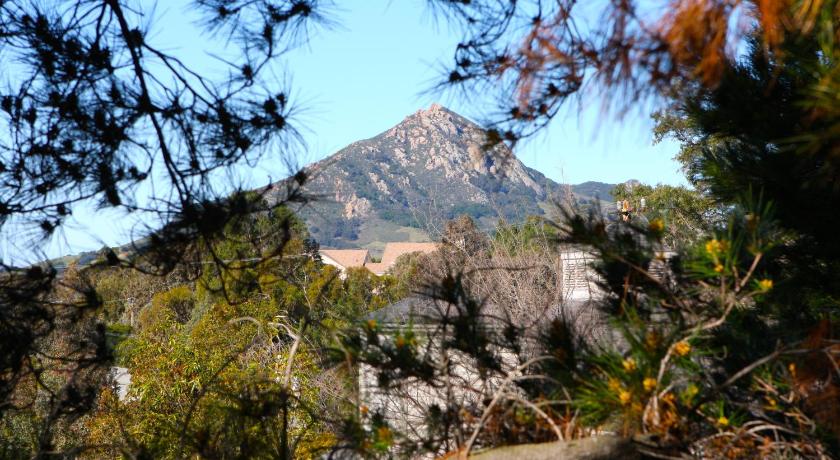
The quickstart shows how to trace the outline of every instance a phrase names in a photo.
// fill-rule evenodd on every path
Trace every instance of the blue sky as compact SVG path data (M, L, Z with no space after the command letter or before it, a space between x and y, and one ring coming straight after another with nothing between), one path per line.
M441 62L448 64L460 35L444 23L437 23L422 0L358 0L346 3L346 10L338 12L339 28L319 33L309 45L288 55L288 68L303 103L312 110L305 122L311 131L307 156L313 160L329 155L350 142L378 134L417 110L438 102L457 112L472 118L481 118L481 101L466 101L445 93L425 92L441 77ZM588 107L579 112L577 107L571 107L542 135L526 143L516 152L522 161L557 181L575 183L591 180L618 182L634 178L650 183L685 184L673 158L678 146L671 141L653 147L648 113L643 110L634 111L619 120L616 116L602 113L600 98L588 97Z
M449 63L460 34L431 14L424 0L351 0L342 3L332 16L336 23L334 27L317 30L308 44L287 54L272 72L277 79L291 83L293 100L303 109L297 120L307 144L306 150L294 153L298 164L305 164L325 157L353 141L374 136L399 122L406 116L435 102L471 118L481 118L481 101L459 99L445 93L427 92L441 76L442 63ZM633 178L649 183L686 184L673 158L678 148L672 141L652 146L651 125L646 109L635 110L620 119L601 111L602 100L592 95L583 111L573 106L540 136L522 145L516 153L523 162L558 182L577 183L591 180L614 183ZM161 1L158 5L149 41L173 52L199 68L215 72L221 64L209 55L224 49L224 44L201 35L197 28L183 23L199 19L180 1ZM131 218L113 213L103 215L79 209L66 232L41 249L52 256L100 248L102 244L117 245L128 241ZM277 179L286 173L278 158L269 157L256 168L239 170L238 174L255 186L264 185L269 177Z
M437 101L463 115L479 118L481 114L478 101L463 101L446 94L430 94L423 92L440 78L441 62L448 64L460 34L445 24L437 24L423 1L411 0L392 1L367 0L353 2L344 13L337 15L343 27L321 33L307 48L298 50L289 57L293 80L303 96L304 102L313 107L312 127L315 131L310 153L317 159L327 155L352 141L378 134L418 109ZM594 96L589 98L589 107L580 112L573 106L543 135L527 143L517 153L522 161L558 181L577 183L589 180L617 182L633 178L652 183L685 183L673 158L677 148L674 142L652 147L651 128L647 113L641 109L620 119L601 112L601 100Z

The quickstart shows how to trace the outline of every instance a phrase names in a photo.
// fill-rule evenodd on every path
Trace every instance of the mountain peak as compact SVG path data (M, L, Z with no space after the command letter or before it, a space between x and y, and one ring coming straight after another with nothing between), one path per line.
M480 126L464 117L436 103L425 110L419 110L395 126L371 141L390 144L394 155L401 166L409 168L421 160L425 169L441 171L447 180L458 179L463 182L482 182L482 176L491 176L495 179L505 179L532 189L539 197L544 197L543 187L505 145L497 145L490 149L486 148L487 140L486 133Z
M455 113L438 103L432 103L428 109L420 109L414 114L424 114L429 115L441 113L448 113L452 114Z
M355 142L312 167L311 181L305 186L310 193L323 197L321 202L302 212L314 236L325 246L360 246L377 241L390 241L380 235L388 229L416 236L425 225L417 220L430 218L430 212L446 219L466 213L489 227L500 217L515 221L530 214L542 214L539 204L547 199L546 187L553 185L541 174L523 165L505 145L486 150L486 132L477 124L439 104L435 103L408 116L395 126L372 138Z
M432 103L427 111L432 113L437 112L444 110L449 110L447 109L446 109L441 105L437 103Z
M433 103L426 109L421 108L407 117L399 124L393 128L397 128L401 125L407 123L418 122L426 126L437 125L450 125L464 127L468 125L479 127L471 121L438 103Z

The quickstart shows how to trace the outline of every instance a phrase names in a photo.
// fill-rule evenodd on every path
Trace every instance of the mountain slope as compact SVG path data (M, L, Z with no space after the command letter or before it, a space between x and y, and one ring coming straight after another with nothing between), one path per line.
M518 221L529 215L543 215L545 203L560 186L537 171L525 166L503 145L487 151L483 147L486 133L475 123L435 103L428 110L421 110L407 117L396 126L370 139L355 142L309 168L309 178L304 190L320 199L297 211L307 223L313 236L325 247L366 247L379 250L386 241L425 241L443 221L461 214L471 215L482 227L490 228L502 217L510 221Z
M598 205L603 209L612 209L610 191L615 185L598 182L586 182L568 187L555 183L539 172L525 166L507 149L501 146L490 152L483 151L484 133L477 124L435 103L429 109L417 111L392 128L370 139L355 142L308 168L309 181L305 185L306 192L319 197L316 201L296 210L305 221L312 235L324 247L363 247L380 251L387 241L429 241L445 221L461 214L470 214L485 230L491 230L501 217L515 223L530 215L544 215L553 197L571 198L583 207ZM72 262L85 263L102 255L98 250L52 260L60 267ZM136 242L113 248L116 252L131 251ZM278 194L284 191L283 181L274 185Z

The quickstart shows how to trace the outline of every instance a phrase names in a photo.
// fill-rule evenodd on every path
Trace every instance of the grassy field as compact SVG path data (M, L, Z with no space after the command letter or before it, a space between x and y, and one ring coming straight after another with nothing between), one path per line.
M427 242L432 240L427 233L420 229L411 227L401 226L394 223L378 219L372 219L362 225L359 234L359 247L370 249L375 257L380 257L386 242Z

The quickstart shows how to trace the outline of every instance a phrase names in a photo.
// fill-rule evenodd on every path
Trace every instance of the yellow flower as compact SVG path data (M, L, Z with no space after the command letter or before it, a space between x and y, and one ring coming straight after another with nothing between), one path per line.
M626 405L630 403L632 396L630 392L625 390L621 390L619 393L619 401L620 401L622 405Z
M382 426L377 429L377 435L378 439L382 440L387 442L390 441L391 437L392 436L391 431L388 427Z
M657 348L659 344L660 340L660 334L656 331L651 331L646 334L645 341L646 346L649 350L653 350Z
M716 256L720 253L726 251L728 248L728 242L725 240L719 240L715 238L711 240L706 243L705 248L707 253L712 256Z
M773 281L770 279L763 279L758 282L758 286L759 288L762 292L766 292L773 288Z
M722 273L724 269L724 266L721 264L719 263L715 265L714 270L717 273Z
M651 377L648 377L643 380L643 386L646 391L650 391L654 389L656 387L657 383L656 379L655 379Z
M664 229L665 226L663 220L659 218L654 218L656 219L651 220L649 224L649 230L652 232L657 233L661 233Z
M367 325L369 329L375 329L377 326L377 321L373 319L369 319L367 322Z
M686 400L690 400L699 393L699 389L696 385L692 384L690 384L685 390L683 394L683 395Z
M796 377L796 366L794 363L790 363L788 367L789 371L794 378Z
M729 425L729 421L727 417L724 416L720 416L717 421L718 425L722 427L725 427Z
M680 341L674 345L674 352L679 356L685 356L690 353L691 349L691 345L685 341Z
M369 408L365 405L361 405L360 410L360 412L363 417L367 415L369 411Z
M398 348L401 348L405 346L406 345L406 341L404 337L400 336L396 339L395 343Z
M711 255L716 255L719 251L719 241L716 239L712 239L706 243L705 248L706 252Z
M635 371L637 367L636 362L633 358L628 358L623 361L622 364L623 367L626 372L631 372Z
M618 380L614 378L610 378L608 381L608 388L613 391L619 391L621 388L621 384Z

